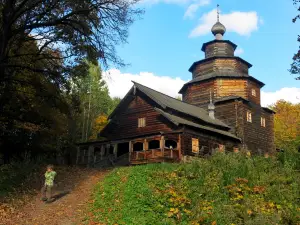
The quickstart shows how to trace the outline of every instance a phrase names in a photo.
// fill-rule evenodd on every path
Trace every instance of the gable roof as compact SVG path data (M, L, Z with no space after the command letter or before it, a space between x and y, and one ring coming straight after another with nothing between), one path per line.
M185 119L168 113L160 109L156 108L154 109L166 118L171 122L177 126L181 124L204 130L211 131L209 132L217 133L221 135L235 139L240 141L240 138L229 132L206 126L201 125Z
M213 119L209 117L208 112L201 108L194 105L189 104L159 92L140 84L135 82L133 82L136 88L142 92L164 109L169 108L201 120L209 124L211 124L223 128L230 128L230 127L221 121L217 119Z

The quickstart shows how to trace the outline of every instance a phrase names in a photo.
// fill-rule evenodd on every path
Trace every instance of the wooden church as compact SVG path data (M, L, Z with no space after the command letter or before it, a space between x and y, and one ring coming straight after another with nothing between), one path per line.
M168 161L180 161L187 156L201 156L210 155L217 151L233 151L239 149L246 149L257 154L271 153L275 150L274 135L273 111L267 108L261 107L260 90L265 84L248 74L252 65L241 58L233 55L237 45L228 40L222 40L226 30L224 25L218 21L212 28L212 32L215 37L212 41L203 44L202 50L205 54L205 59L193 63L189 70L192 74L192 80L183 85L179 92L182 96L182 101L176 99L145 86L135 82L132 87L114 111L109 117L109 124L100 132L99 136L104 137L105 141L83 143L78 146L77 159L77 164L97 164L108 160L112 163L121 160L131 164L135 164Z

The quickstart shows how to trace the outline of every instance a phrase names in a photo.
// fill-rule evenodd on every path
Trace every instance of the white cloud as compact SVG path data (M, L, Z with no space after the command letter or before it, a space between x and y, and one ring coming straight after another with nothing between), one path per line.
M284 87L277 91L273 92L266 92L262 91L261 96L261 104L264 106L272 105L273 104L277 101L282 99L283 100L288 101L294 104L296 103L300 103L300 88L292 87Z
M238 56L244 53L244 50L242 48L238 47L235 51L235 55Z
M174 4L186 4L191 2L193 0L143 0L139 3L146 4L150 4L150 5L159 3L163 2L161 3Z
M184 15L184 18L193 18L198 9L202 6L209 5L211 1L212 0L199 0L199 1L192 4L188 7Z
M152 73L148 72L140 72L139 74L121 73L120 70L115 69L111 69L104 73L104 80L107 82L110 93L111 96L116 97L124 97L133 85L131 81L135 81L139 83L173 97L179 96L178 92L186 81L185 81L180 78L174 78L166 76L158 76Z
M135 81L139 83L168 95L175 97L179 96L178 92L181 88L187 81L185 81L178 77L174 78L167 76L159 76L149 72L141 72L137 74L125 73L121 73L121 71L116 69L112 69L105 72L103 77L107 84L112 97L119 97L123 98L133 85L131 81ZM277 101L281 99L294 103L300 103L300 88L292 87L284 87L277 91L273 92L266 92L262 91L261 96L262 105L267 106L273 104Z
M260 19L256 11L244 12L236 11L228 14L221 14L220 16L220 20L222 24L224 24L228 32L235 32L242 36L250 36L250 34L254 31L258 30L258 24ZM200 19L200 23L197 27L192 30L189 36L189 37L193 37L202 36L207 34L210 33L212 26L215 24L217 16L217 10L215 9L203 15Z

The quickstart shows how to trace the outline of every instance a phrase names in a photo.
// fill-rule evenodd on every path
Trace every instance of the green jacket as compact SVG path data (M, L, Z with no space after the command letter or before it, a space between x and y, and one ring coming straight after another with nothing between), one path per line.
M56 175L56 173L57 172L53 171L48 172L48 170L45 174L45 185L49 186L53 186L54 182L54 179Z

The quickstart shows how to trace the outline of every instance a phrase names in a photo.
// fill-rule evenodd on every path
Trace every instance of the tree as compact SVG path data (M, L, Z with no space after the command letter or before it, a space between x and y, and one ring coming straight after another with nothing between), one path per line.
M81 134L79 138L82 141L86 141L92 136L95 140L97 136L95 132L94 133L95 126L98 127L98 122L96 121L99 117L103 118L108 116L120 101L120 99L116 98L110 98L108 88L105 82L102 78L102 74L99 65L88 62L87 63L89 67L88 71L88 75L84 77L78 77L72 81L73 85L72 92L78 95L81 103L80 108L80 112L77 117L78 123L77 121L78 129L78 134Z
M0 0L0 99L0 105L7 107L11 93L11 84L23 82L17 79L18 76L29 71L45 78L61 89L69 90L69 80L71 76L79 76L86 73L84 71L88 68L86 64L80 63L86 58L95 63L99 60L106 66L110 62L120 66L124 65L123 61L117 56L115 49L115 45L126 42L128 34L128 28L133 22L143 11L134 7L139 0L48 0ZM31 41L36 41L38 47L38 51L22 51ZM43 66L38 68L36 65L42 62Z
M299 80L300 80L300 45L298 51L294 54L293 59L293 64L292 62L291 67L290 71L291 73L296 75L296 79ZM299 13L296 17L293 18L293 23L294 23L299 19L300 19L300 0L293 0L293 4L294 4L296 8L297 6L297 10ZM297 41L300 42L300 35L298 35Z
M281 100L277 102L271 107L276 113L274 119L275 144L277 148L293 151L291 150L297 150L298 147L300 147L300 104L294 104Z
M15 0L0 0L0 132L0 149L8 162L10 156L28 150L61 149L73 142L77 134L76 132L77 123L75 119L82 108L80 96L70 90L74 80L79 77L83 77L88 73L89 65L83 59L88 59L95 64L99 60L105 66L112 63L118 66L124 65L123 61L116 54L115 45L126 42L129 27L135 19L139 17L143 11L134 7L139 0Z
M94 121L92 128L91 136L88 138L91 140L96 140L98 139L98 135L99 133L107 124L108 123L107 116L103 114L100 114Z
M14 77L19 82L13 82L6 85L6 88L10 93L6 100L6 104L1 108L0 121L0 150L4 156L5 162L8 162L12 156L17 156L22 159L22 154L28 152L32 155L36 155L40 152L56 149L58 141L66 132L65 124L70 114L70 108L76 107L69 107L70 103L62 90L58 87L45 76L37 76L37 74L29 70L25 70L21 73L15 72ZM36 41L33 40L20 49L23 54L32 53L39 51ZM43 60L31 64L36 68L42 69L46 66ZM31 56L30 59L22 59L29 60L33 58Z

